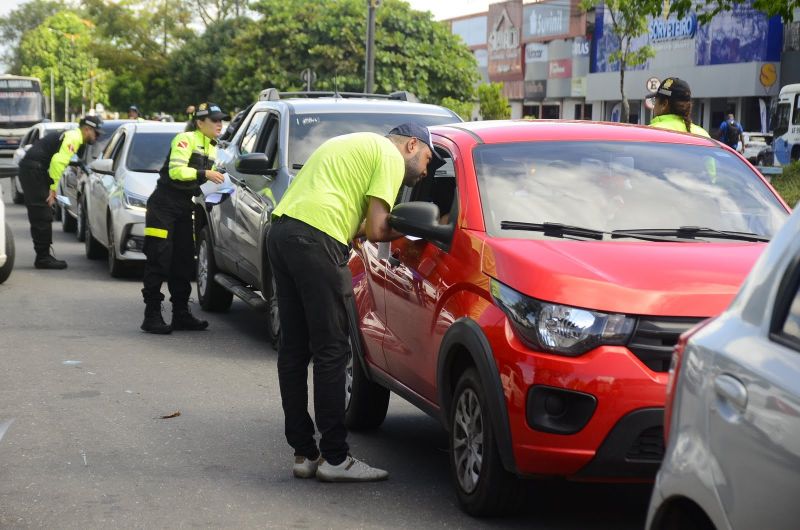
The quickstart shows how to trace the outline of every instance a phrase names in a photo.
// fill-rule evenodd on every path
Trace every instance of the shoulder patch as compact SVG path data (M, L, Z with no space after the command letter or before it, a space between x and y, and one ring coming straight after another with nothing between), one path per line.
M177 147L182 148L187 148L189 144L188 143L186 140L182 140L178 142Z

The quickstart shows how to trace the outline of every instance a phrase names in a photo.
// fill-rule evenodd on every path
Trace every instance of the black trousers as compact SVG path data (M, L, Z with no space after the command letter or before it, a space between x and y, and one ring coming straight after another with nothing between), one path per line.
M49 254L49 250L52 243L52 232L53 210L46 202L49 195L52 182L47 170L43 165L31 166L22 164L20 168L20 182L23 190L25 205L27 210L33 244L37 257Z
M164 298L161 292L162 283L166 281L174 308L187 308L191 289L191 279L193 271L195 246L194 242L191 198L180 193L167 190L159 186L151 195L147 202L146 225L144 252L147 258L144 273L142 294L146 304L162 302Z
M339 465L348 454L347 433L344 423L345 407L345 371L349 345L345 296L352 292L352 279L347 265L348 247L313 227L285 216L278 219L269 230L268 247L271 267L276 282L281 331L281 339L278 352L278 370L287 441L298 455L314 458L320 453L330 464ZM316 426L321 436L319 453L314 437L314 426L308 412L307 368L313 358L314 405Z

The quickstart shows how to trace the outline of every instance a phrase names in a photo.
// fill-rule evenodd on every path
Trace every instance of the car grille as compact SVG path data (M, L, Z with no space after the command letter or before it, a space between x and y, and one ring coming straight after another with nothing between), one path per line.
M678 340L680 335L702 320L698 318L640 318L630 341L627 346L642 362L652 370L658 372L668 372L670 364L672 351Z
M653 461L657 462L662 460L665 452L663 428L660 426L645 429L634 442L626 455L626 460L631 461Z

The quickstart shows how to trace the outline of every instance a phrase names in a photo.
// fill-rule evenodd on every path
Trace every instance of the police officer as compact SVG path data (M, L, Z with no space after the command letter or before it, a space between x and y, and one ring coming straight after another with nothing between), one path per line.
M100 135L102 120L97 116L84 116L79 122L79 128L61 132L53 132L48 134L29 149L20 163L20 181L23 189L25 204L27 209L34 249L36 254L34 265L37 269L63 269L67 267L66 261L56 259L51 252L52 234L53 205L56 199L56 189L62 174L73 156L81 157L85 144L93 144Z
M212 103L199 104L185 132L175 135L155 189L149 199L147 205L144 252L147 258L144 274L142 294L146 305L145 317L140 329L150 333L167 334L174 330L204 330L209 322L195 318L187 307L191 289L190 280L194 266L194 246L192 212L193 196L200 194L200 186L207 181L222 183L224 179L222 174L214 169L216 150L216 138L221 131L224 114L218 106ZM173 312L171 325L166 324L161 315L161 303L165 297L160 292L163 281L168 283Z
M135 105L131 105L128 110L128 119L137 121L141 122L146 120L140 117L140 113L138 107Z
M653 117L649 126L690 133L703 136L710 137L706 130L692 122L691 118L692 110L692 99L690 85L685 81L676 77L668 77L662 81L655 93L646 96L653 101Z

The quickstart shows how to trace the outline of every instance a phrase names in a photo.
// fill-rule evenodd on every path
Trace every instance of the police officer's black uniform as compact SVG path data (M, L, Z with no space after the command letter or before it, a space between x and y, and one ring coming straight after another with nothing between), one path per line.
M56 259L51 253L53 209L46 201L73 155L81 156L87 143L93 143L99 135L103 120L96 116L86 116L80 120L78 129L49 133L31 147L19 164L19 175L29 219L33 244L36 255L34 266L40 269L63 269L68 266L65 261ZM96 133L88 141L84 141L83 127L91 128Z
M142 292L145 304L145 318L141 328L147 332L161 334L170 333L173 329L202 330L208 326L208 322L194 317L187 306L191 290L190 280L194 268L193 205L193 196L200 194L200 185L206 181L205 172L214 168L216 141L208 138L197 129L178 134L172 142L170 151L160 171L160 176L155 190L149 198L147 205L144 252L147 258L144 275ZM165 324L161 314L161 303L165 296L160 292L163 281L167 282L173 308L172 325ZM210 104L201 104L194 118L209 117L213 119L224 116L217 106Z

